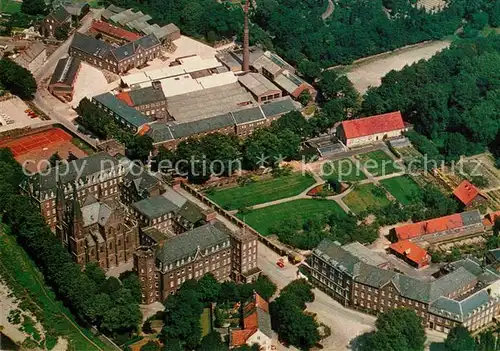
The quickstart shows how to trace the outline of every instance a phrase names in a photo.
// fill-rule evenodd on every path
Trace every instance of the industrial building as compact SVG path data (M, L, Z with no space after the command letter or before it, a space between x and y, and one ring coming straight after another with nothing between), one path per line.
M58 63L49 83L48 89L53 95L59 99L64 102L71 102L73 98L74 88L75 83L78 76L79 71L81 67L81 62L78 58L70 57L61 59Z

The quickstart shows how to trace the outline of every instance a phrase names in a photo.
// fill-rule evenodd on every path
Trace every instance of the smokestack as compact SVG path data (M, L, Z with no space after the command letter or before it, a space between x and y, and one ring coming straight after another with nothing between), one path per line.
M249 33L248 16L249 4L249 0L246 0L245 4L244 13L244 25L243 46L243 63L242 70L245 72L249 72L249 54L250 56L249 47Z

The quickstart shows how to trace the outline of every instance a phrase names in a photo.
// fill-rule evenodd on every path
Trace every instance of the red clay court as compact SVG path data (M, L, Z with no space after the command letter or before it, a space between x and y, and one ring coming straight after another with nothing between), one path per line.
M40 161L49 159L56 151L62 159L67 159L70 152L74 155L79 158L87 156L87 154L71 142L73 137L62 129L56 128L52 128L47 130L14 139L0 140L0 148L9 148L13 153L16 159L20 164L24 164L30 172L35 172L40 171L47 167L47 163L40 163Z

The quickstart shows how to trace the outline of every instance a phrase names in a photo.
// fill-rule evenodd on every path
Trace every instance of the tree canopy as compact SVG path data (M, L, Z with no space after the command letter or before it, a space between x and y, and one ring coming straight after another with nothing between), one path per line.
M0 61L0 84L14 95L16 95L23 99L32 99L37 89L37 84L31 72L8 58L2 58Z
M365 335L365 339L358 350L362 351L423 351L426 338L424 328L420 319L413 310L402 308L397 308L379 315L376 322L376 331Z

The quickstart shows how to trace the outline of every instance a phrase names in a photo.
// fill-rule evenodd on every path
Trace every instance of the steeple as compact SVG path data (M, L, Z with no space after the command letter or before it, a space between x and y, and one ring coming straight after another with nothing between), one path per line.
M73 234L75 237L79 237L82 234L83 230L83 216L78 198L78 195L77 188L76 184L73 184L73 188L72 211L72 216Z
M249 4L249 0L246 0L244 10L244 24L243 45L243 60L242 69L245 73L250 71L249 64L249 58L250 54L249 47L249 27L248 18Z
M60 175L57 175L57 179L56 198L56 213L57 225L62 225L62 223L64 219L64 215L66 206L65 199L64 186L59 176Z

